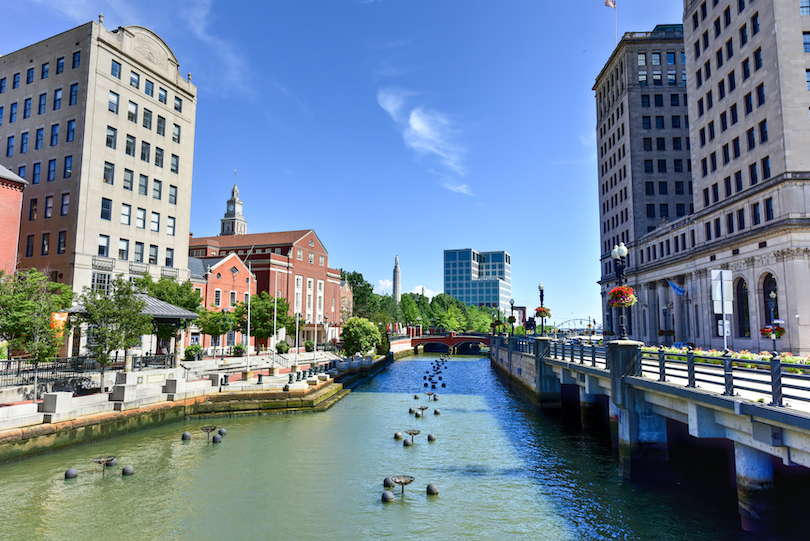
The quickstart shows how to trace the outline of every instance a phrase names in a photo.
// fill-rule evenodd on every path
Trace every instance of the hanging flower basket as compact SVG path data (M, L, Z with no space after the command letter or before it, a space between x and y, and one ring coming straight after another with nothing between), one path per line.
M633 287L628 286L617 286L610 291L608 303L610 307L619 308L625 308L633 306L638 300L634 293Z
M662 329L659 329L658 332L658 336L664 336L666 335L666 331Z
M778 339L782 337L785 334L786 330L782 327L778 325L770 325L760 329L761 336L764 338L771 338L772 333Z
M545 318L549 319L552 317L551 314L550 309L545 307L537 307L535 311L536 315L536 317L541 318Z

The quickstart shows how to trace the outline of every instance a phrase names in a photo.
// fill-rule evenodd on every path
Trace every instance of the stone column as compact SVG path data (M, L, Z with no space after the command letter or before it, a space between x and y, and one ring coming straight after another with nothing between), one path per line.
M550 408L559 409L561 406L561 388L559 379L550 366L543 361L550 355L550 348L551 338L545 337L539 337L534 340L535 348L535 369L536 379L535 386L538 403L541 408Z
M683 301L684 297L677 295L673 288L673 308L675 323L674 330L675 328L675 334L674 341L687 341L683 325Z
M610 358L611 384L611 401L618 410L617 427L620 465L619 470L623 478L635 480L655 480L666 476L668 471L668 454L666 424L666 419L654 413L644 399L643 392L633 389L627 382L627 378L636 376L636 359L638 348L644 344L628 340L608 342Z
M658 328L654 331L657 337L657 343L666 344L667 340L666 336L658 336L656 332L661 329L665 330L668 328L669 318L669 313L665 319L664 312L667 308L666 296L666 290L669 286L667 282L662 280L657 285L658 311L657 309L658 321Z
M578 387L579 391L579 399L581 422L583 428L596 428L600 425L601 409L597 399L597 395L588 393L584 387Z
M734 446L738 499L738 508L741 518L742 529L750 532L765 533L774 532L776 523L776 503L774 499L774 473L772 457L766 453L739 443L735 442Z

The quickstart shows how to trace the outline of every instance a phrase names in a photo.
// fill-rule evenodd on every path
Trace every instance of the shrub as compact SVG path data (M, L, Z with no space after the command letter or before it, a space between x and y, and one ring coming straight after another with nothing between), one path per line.
M237 357L240 357L245 355L247 351L247 349L245 345L241 343L236 343L233 347L233 355Z
M198 344L192 344L185 348L184 355L186 361L192 361L200 359L202 355L202 346Z
M314 342L311 340L306 340L304 343L306 353L307 352L312 352L314 349Z
M277 352L281 354L284 354L288 352L290 348L290 346L287 342L282 340L283 341L277 342L276 347Z

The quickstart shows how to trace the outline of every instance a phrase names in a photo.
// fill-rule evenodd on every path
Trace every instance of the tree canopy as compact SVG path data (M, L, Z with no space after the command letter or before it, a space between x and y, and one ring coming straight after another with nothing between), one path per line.
M250 310L250 336L263 340L273 336L274 326L274 312L276 316L276 331L290 326L295 327L295 321L293 316L289 315L289 304L284 297L271 297L267 291L263 291L251 297ZM234 310L234 316L242 333L247 333L247 317L248 307L247 303L238 303Z
M163 276L156 282L150 274L145 274L135 281L136 288L157 299L188 310L199 313L202 308L202 299L189 280L179 284L175 278ZM154 324L155 335L162 339L170 339L177 333L178 325ZM180 328L188 328L190 321L185 319Z
M350 356L356 353L365 354L376 345L381 343L382 339L379 331L375 325L367 319L364 318L352 317L344 324L343 333L344 346L346 353Z

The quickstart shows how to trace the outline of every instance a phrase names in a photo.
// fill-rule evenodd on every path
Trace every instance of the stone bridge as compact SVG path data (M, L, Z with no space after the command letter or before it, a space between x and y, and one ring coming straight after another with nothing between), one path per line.
M490 347L490 335L459 334L451 332L447 334L435 334L419 336L411 338L411 343L414 348L414 353L418 353L419 346L423 347L427 344L441 344L447 346L452 354L455 352L458 346L465 344L469 344L478 343Z

